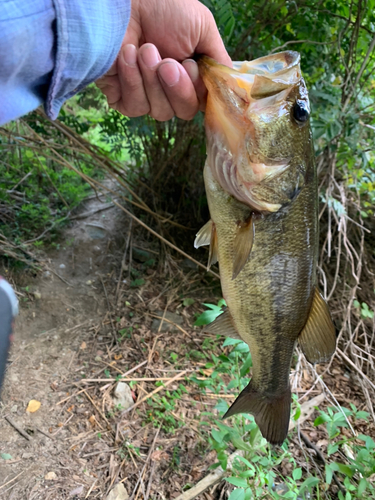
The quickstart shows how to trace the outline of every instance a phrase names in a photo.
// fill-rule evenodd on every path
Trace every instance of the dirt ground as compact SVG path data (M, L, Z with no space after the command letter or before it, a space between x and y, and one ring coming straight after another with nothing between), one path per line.
M215 302L220 295L219 282L182 259L177 263L169 257L158 263L159 243L140 235L118 208L92 196L80 208L73 222L64 232L58 245L45 251L44 271L38 274L0 270L15 285L20 301L20 314L16 324L15 339L0 402L0 500L124 499L128 496L107 497L117 483L124 485L131 500L155 498L168 499L177 497L188 486L194 485L208 473L208 467L215 462L216 453L208 450L207 430L201 427L202 413L208 410L213 412L219 396L198 390L198 386L187 385L178 400L158 398L167 393L160 384L168 385L168 391L177 391L188 375L197 372L203 377L209 372L204 367L211 354L202 334L192 324L202 302ZM359 409L366 409L355 373L334 363L324 379L330 396L346 406L353 401ZM112 398L119 374L131 385L131 397L137 407L128 412L121 412ZM313 397L322 392L321 385L310 390L313 379L304 367L299 371L297 392ZM300 466L306 467L314 457L294 436L289 446ZM312 418L302 426L307 436L325 450L328 443L326 433L312 426ZM221 483L197 498L201 500L225 499L228 483ZM282 474L290 474L290 464L280 464ZM35 412L26 411L31 400L39 407ZM236 394L228 393L223 396L230 404ZM362 430L371 436L373 427Z
M0 499L30 499L65 498L65 493L57 494L56 485L60 482L72 499L93 484L92 471L85 469L85 460L76 458L69 453L71 446L68 422L70 416L65 407L57 404L66 393L63 382L82 369L77 365L77 354L83 342L92 331L102 328L101 323L108 310L104 281L121 258L119 251L125 240L124 233L129 224L113 205L90 216L84 215L109 206L103 201L99 201L94 197L83 204L78 213L83 217L76 220L65 232L57 248L48 249L46 257L46 271L36 276L15 274L9 278L16 282L20 304L20 314L16 322L15 339L0 404L0 416L7 416L27 434L23 438L4 418L0 418L0 453L10 454L12 459L0 460L0 484L6 484L7 480L14 479L0 491ZM41 403L40 409L33 414L25 411L29 401L34 399ZM48 473L57 479L49 481L44 479ZM7 277L7 269L1 272Z

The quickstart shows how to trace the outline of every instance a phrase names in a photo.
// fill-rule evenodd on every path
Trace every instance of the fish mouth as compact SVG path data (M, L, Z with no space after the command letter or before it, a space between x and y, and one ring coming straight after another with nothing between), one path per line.
M262 57L252 61L233 62L233 68L220 64L207 56L199 56L198 63L200 73L209 91L218 97L222 94L227 94L228 88L236 93L239 98L247 102L251 99L258 99L268 97L297 84L301 80L300 59L300 53L293 51L286 51L275 54Z
M267 56L252 61L234 62L232 68L220 64L205 55L198 59L200 73L208 90L205 124L206 128L208 160L214 176L224 189L240 201L259 211L277 211L282 205L274 199L271 203L257 198L252 189L260 183L276 177L287 169L290 163L290 154L271 157L259 144L264 137L260 131L260 126L286 115L290 116L290 108L288 104L302 80L300 65L300 53L293 51L287 51Z

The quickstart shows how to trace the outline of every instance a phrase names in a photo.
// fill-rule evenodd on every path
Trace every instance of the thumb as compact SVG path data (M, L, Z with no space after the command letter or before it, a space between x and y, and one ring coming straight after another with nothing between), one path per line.
M232 67L232 62L230 57L225 48L224 44L217 27L214 17L208 8L202 5L203 10L202 17L202 29L200 38L195 50L196 53L206 55L214 59L219 63Z

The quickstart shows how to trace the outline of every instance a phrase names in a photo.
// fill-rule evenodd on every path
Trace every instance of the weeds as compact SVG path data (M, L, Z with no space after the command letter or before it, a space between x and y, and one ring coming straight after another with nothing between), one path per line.
M331 489L333 482L333 474L336 473L342 485L342 491L338 491L338 500L366 499L375 498L373 479L375 472L375 443L371 437L361 434L349 438L342 432L359 421L368 421L369 413L357 410L354 404L350 404L350 409L342 407L328 407L325 411L319 410L320 415L313 421L316 427L324 426L328 435L327 456L323 480L318 469L316 477L310 474L306 467L299 467L289 448L288 438L281 447L271 447L261 435L252 415L235 415L228 424L216 418L218 414L221 418L228 409L228 403L222 398L215 407L216 412L205 412L204 419L201 423L203 429L210 425L214 426L208 438L210 448L216 452L217 460L210 468L221 467L228 474L225 480L235 487L228 500L275 499L307 500L314 498L325 498L330 500L336 498ZM211 354L211 360L204 365L204 373L210 375L201 381L196 375L190 378L203 392L228 393L235 391L236 396L249 382L248 376L252 366L251 356L247 344L238 339L226 338L222 345L223 353L218 356ZM218 304L204 304L208 309L198 316L195 325L204 325L212 321L223 312L225 303L222 299ZM293 395L292 402L292 419L299 421L301 409L297 396ZM281 475L279 465L287 462L291 467L292 473L287 476ZM237 453L233 463L229 465L229 455ZM204 342L215 342L212 338Z

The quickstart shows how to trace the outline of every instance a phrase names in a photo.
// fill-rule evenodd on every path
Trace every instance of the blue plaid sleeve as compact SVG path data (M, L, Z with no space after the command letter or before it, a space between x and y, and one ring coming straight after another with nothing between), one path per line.
M130 0L1 0L0 19L0 125L27 113L44 103L47 114L52 119L56 118L63 103L78 91L104 74L115 60L125 33L130 14Z

